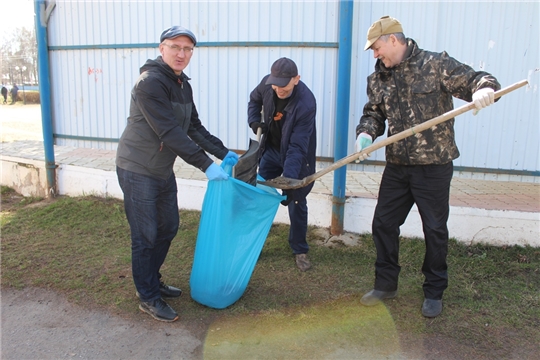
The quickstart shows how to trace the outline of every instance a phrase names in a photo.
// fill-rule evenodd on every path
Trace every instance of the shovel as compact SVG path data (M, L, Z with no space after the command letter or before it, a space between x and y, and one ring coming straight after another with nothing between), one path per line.
M258 156L260 144L260 140L262 129L258 128L256 136L257 136L256 141L250 139L249 147L247 151L240 157L237 164L233 167L232 176L237 179L247 183L253 186L256 186L256 180L258 164Z
M384 139L367 147L359 152L351 154L339 160L328 167L317 172L302 179L293 179L281 176L274 179L263 181L257 181L260 183L272 187L280 189L295 189L303 187L313 182L326 174L352 162L358 159L360 155L369 154L378 149L423 131L475 108L474 102L471 102L453 110L445 113L432 119ZM522 80L494 93L495 100L496 99L528 84L527 80Z

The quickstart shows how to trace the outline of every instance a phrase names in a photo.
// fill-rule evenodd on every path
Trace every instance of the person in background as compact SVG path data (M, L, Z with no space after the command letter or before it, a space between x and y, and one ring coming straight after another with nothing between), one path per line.
M18 94L18 88L15 82L11 90L11 94L12 100L11 104L15 104L17 100Z
M172 239L176 236L179 225L179 215L177 187L173 166L177 156L204 172L209 180L228 180L228 174L208 156L207 152L220 159L228 159L233 166L238 162L238 155L227 149L219 139L208 132L201 122L194 101L190 79L183 71L189 64L197 42L194 34L189 30L180 26L174 26L161 32L159 48L161 56L153 60L149 59L140 69L140 75L131 92L131 103L127 125L119 141L116 160L119 183L124 194L124 205L131 232L133 277L140 303L139 308L157 320L171 322L178 319L178 314L164 301L164 297L179 297L182 290L165 284L160 273L160 269L166 258Z
M377 251L374 288L362 297L361 303L369 307L397 295L400 268L399 261L399 240L400 228L415 203L422 219L426 249L422 269L425 279L423 285L424 299L421 311L425 317L437 317L443 310L443 293L448 285L447 261L448 243L449 192L453 171L453 162L459 155L454 136L454 118L417 134L386 146L386 164L382 177L372 225L373 238ZM367 90L368 100L364 107L362 116L356 129L356 150L360 151L371 144L373 140L384 134L386 120L388 124L388 137L452 110L454 97L474 103L476 107L475 112L494 103L494 91L500 90L500 84L490 73L477 71L449 56L446 52L436 53L421 49L414 40L405 37L400 21L385 15L368 29L365 50L371 49L376 60L375 71L367 78Z
M300 179L315 173L316 151L316 101L312 92L300 79L297 67L293 60L284 57L275 61L271 68L271 73L263 77L260 82L251 93L248 105L248 124L255 134L260 127L262 134L259 150L259 175L264 179L269 180L281 176L296 179ZM312 266L307 256L309 248L306 240L308 219L307 196L313 187L313 182L305 187L292 190L284 190L285 199L281 204L288 207L290 222L290 228L288 241L294 255L297 267L302 271L306 271ZM261 120L261 110L264 114Z
M4 84L2 84L1 93L2 97L3 95L4 101L3 99L3 104L7 104L8 89L6 88Z

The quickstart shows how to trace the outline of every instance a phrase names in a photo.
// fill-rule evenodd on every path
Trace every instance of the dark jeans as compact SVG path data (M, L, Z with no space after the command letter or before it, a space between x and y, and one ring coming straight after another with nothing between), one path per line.
M159 283L161 276L159 271L167 255L172 239L176 236L179 226L179 217L176 180L174 174L165 180L128 171L117 167L117 173L120 186L124 194L124 205L126 216L130 226L132 245L132 272L135 285L142 301L152 301L160 298Z
M304 254L308 252L309 248L306 239L307 232L308 214L307 201L305 196L290 202L288 206L289 217L290 219L289 244L294 254ZM273 179L283 174L283 168L281 164L279 151L269 146L265 150L259 164L259 175L265 179Z
M449 196L450 184L453 173L453 163L441 165L401 166L387 163L382 177L377 204L372 225L373 237L377 251L377 257L375 265L375 290L392 291L397 290L398 278L400 270L399 261L399 243L400 227L405 221L412 207L416 203L422 222L426 248L422 271L425 277L423 287L425 298L441 300L444 291L448 285L447 263L448 241L448 233L447 222L449 215Z

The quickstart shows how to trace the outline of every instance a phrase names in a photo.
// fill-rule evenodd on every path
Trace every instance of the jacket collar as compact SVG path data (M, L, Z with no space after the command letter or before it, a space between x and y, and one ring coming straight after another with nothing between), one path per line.
M176 82L182 83L185 81L192 80L183 72L179 75L175 74L171 67L164 62L161 56L159 56L154 60L149 59L141 68L139 73L152 69L156 69L162 73Z
M401 63L392 68L386 68L382 61L378 60L375 65L375 72L388 72L401 66L405 63L410 61L414 57L419 54L421 50L413 39L407 37L407 49L404 58Z

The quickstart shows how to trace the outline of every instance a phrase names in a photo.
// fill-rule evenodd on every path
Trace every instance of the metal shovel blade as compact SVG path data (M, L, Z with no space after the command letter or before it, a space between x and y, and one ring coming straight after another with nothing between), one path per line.
M279 189L295 189L303 187L307 185L312 182L309 176L302 179L294 179L281 176L273 179L262 181L258 180L257 183L261 184Z
M328 173L337 169L354 161L364 154L369 154L376 150L385 146L401 140L407 137L414 135L475 108L475 104L471 102L453 110L436 117L432 119L384 139L367 147L360 152L351 154L339 160L328 167L302 179L292 179L281 176L274 179L258 182L264 185L280 189L295 189L303 187L307 185ZM527 80L522 80L494 93L495 100L496 99L527 84Z
M237 179L247 183L255 187L257 183L256 181L258 165L258 160L259 142L252 139L250 139L249 147L247 151L243 154L240 157L237 164L233 167L233 177Z

